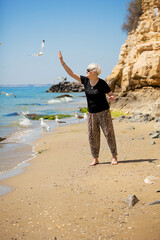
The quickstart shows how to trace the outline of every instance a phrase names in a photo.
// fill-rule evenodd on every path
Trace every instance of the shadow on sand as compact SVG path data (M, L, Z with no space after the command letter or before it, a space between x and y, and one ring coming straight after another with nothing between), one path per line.
M135 160L128 160L118 161L118 164L125 163L137 163L144 162L155 163L153 162L159 160L157 159L137 159ZM111 164L111 162L102 162L104 163L99 163L102 164Z

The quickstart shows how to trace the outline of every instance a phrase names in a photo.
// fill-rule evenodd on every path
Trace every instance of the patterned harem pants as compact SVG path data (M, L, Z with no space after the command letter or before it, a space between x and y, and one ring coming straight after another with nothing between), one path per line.
M112 156L116 156L117 154L117 150L115 137L113 125L112 121L111 116L110 110L106 110L101 112L95 113L88 113L88 128L89 140L91 151L93 158L97 158L99 157L100 143L100 126L105 136L108 143L108 145L112 154Z

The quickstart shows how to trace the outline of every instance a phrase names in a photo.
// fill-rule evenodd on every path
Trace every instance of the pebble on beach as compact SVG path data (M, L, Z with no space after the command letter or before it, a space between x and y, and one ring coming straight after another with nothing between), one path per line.
M131 195L127 197L126 201L130 207L135 205L139 200L135 195Z

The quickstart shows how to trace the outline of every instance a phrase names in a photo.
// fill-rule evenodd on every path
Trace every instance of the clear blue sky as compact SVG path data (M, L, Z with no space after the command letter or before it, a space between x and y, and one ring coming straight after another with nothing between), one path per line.
M78 74L85 75L87 65L93 62L98 63L102 69L101 78L107 77L111 72L114 66L117 64L121 46L125 42L127 35L121 29L121 27L126 15L126 7L128 0L44 0L0 0L0 42L2 43L0 46L0 84L26 84L31 83L38 84L52 84L56 77L61 76L67 76L60 63L57 54L59 50L61 50L65 61L72 70ZM43 39L45 40L44 55L40 57L28 56L29 54L38 53ZM71 81L70 76L67 80Z

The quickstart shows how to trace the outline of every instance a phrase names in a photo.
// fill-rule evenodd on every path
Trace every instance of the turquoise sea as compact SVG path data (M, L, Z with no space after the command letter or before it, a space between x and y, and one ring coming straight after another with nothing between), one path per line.
M65 119L66 123L64 124L69 124L78 123L77 119L74 116L75 111L78 112L80 107L86 107L86 101L84 93L65 93L70 95L73 97L64 97L60 99L56 98L64 93L49 93L45 91L51 86L32 86L22 87L0 87L0 92L13 93L16 97L12 95L8 96L4 94L0 94L0 137L5 137L6 139L0 143L0 175L8 171L8 170L16 168L18 166L34 156L33 145L37 138L43 135L42 131L40 127L40 121L29 120L23 115L32 113L48 115L53 114L68 114L72 115L73 117ZM50 129L49 131L53 131L57 127L57 123L53 120L44 120L49 125Z

